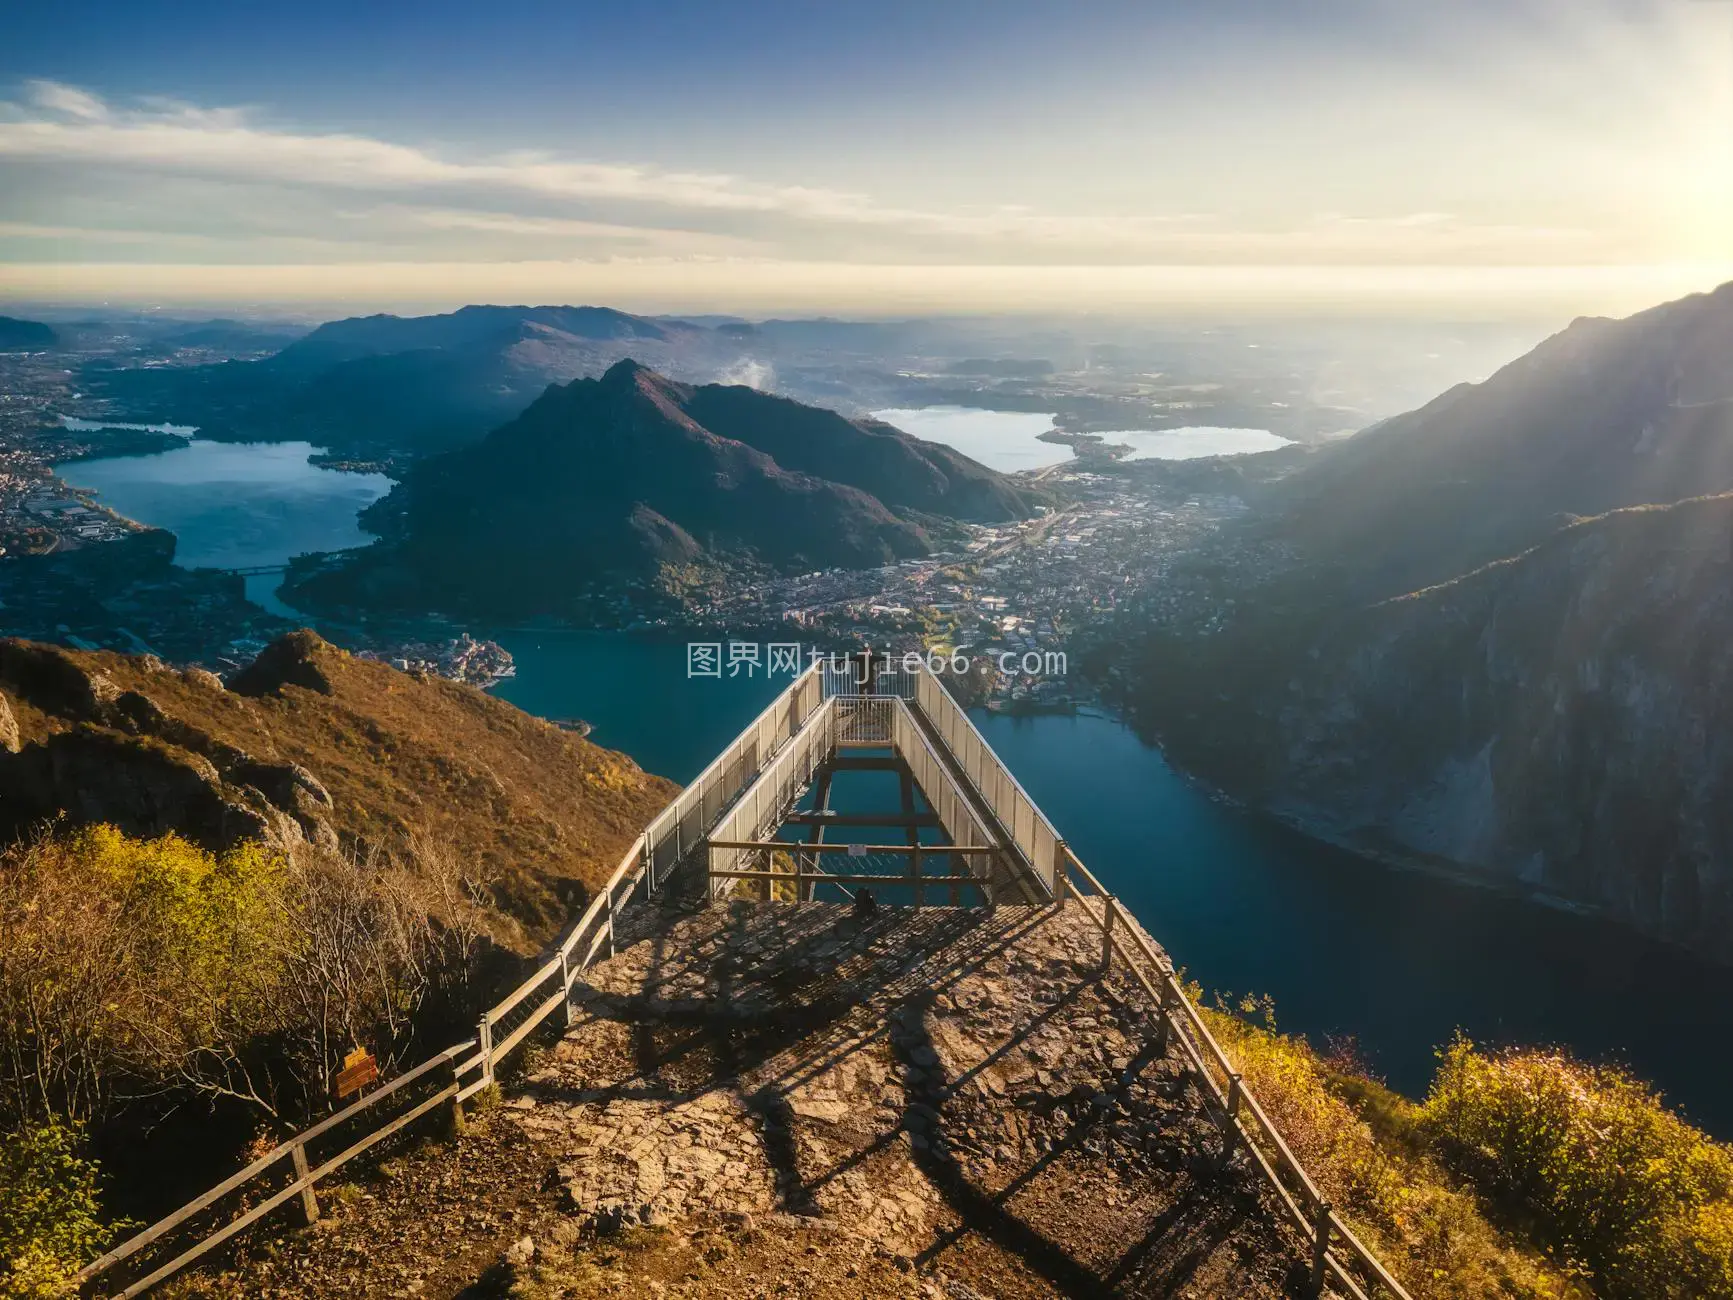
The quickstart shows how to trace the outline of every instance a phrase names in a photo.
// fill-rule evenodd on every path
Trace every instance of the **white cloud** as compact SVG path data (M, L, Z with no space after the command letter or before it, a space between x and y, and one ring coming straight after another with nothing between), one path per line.
M523 258L628 252L691 257L770 256L869 263L1262 263L1613 262L1632 260L1616 234L1545 224L1475 220L1436 210L1247 220L1196 212L1045 212L1014 204L930 208L891 203L848 189L776 183L721 171L667 169L648 162L595 161L527 151L468 155L349 133L309 133L262 122L251 109L202 107L159 97L112 105L87 89L35 80L22 104L0 104L0 170L32 161L58 163L63 187L82 176L110 183L207 185L195 207L216 247L295 234L424 253L431 261L475 255L459 239L474 234L489 250ZM44 188L27 212L0 213L45 226L78 225L72 200L56 213L53 192ZM362 221L344 222L325 197L332 190L366 196ZM304 196L307 229L284 230L283 192ZM176 218L164 244L181 242L188 223ZM114 242L115 236L95 232L91 243Z
M48 80L32 80L25 85L33 105L48 112L90 121L103 120L107 115L107 107L99 98L78 88Z

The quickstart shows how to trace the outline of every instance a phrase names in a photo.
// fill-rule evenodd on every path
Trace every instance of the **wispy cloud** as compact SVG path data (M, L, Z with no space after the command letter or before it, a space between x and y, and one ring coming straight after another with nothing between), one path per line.
M802 249L801 240L869 240L865 260L910 256L955 257L958 253L1037 260L1241 260L1411 258L1423 260L1459 253L1523 256L1538 251L1575 256L1593 250L1585 231L1473 225L1445 213L1423 212L1386 218L1326 215L1296 226L1247 229L1202 212L1077 214L1036 211L1024 205L972 206L946 210L882 203L859 191L769 182L725 172L670 170L647 163L585 160L525 151L467 157L353 133L309 133L266 124L246 108L204 108L158 97L118 106L81 87L35 80L24 102L0 105L0 162L49 161L107 173L157 175L363 193L389 201L370 212L369 239L431 231L523 240L537 253L577 240L594 249L633 243L651 251L706 256L764 253L777 244L785 255L822 256L835 250L822 244ZM498 210L514 200L527 211Z

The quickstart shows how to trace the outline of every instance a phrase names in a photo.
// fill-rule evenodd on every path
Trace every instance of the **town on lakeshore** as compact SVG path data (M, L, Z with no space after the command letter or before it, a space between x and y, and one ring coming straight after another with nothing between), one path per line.
M1073 448L1061 461L1011 477L1049 497L1022 517L982 523L953 518L930 554L875 566L833 566L791 576L770 566L722 561L672 605L639 579L617 581L566 625L629 628L652 634L779 629L828 648L964 652L982 665L963 689L972 701L1011 711L1068 711L1095 699L1074 664L1078 646L1122 616L1155 618L1206 636L1232 615L1232 600L1215 601L1210 573L1249 562L1241 540L1221 541L1219 525L1244 511L1235 475L1165 472L1163 462L1123 462L1124 445L1103 454L1093 434L1050 437ZM252 569L175 564L175 538L120 512L96 492L76 485L80 464L94 458L145 457L186 449L194 439L278 436L112 394L126 379L162 380L240 364L264 367L284 340L275 328L237 324L181 342L163 321L131 321L66 329L59 348L0 353L0 544L9 560L2 599L8 632L83 648L111 648L231 671L296 622L312 621L360 652L396 665L487 686L512 673L511 654L485 634L486 619L439 616L433 609L333 622L260 597L281 581L284 557ZM1022 382L995 375L991 389L1060 406L1078 401L1076 377L1033 366ZM867 394L865 404L905 401L924 384L941 397L958 397L960 368L931 362L902 368L901 389ZM1200 418L1196 384L1170 391L1121 383L1122 401L1145 400L1153 423ZM310 458L330 474L356 474L410 462L402 453L332 452ZM1131 417L1091 409L1073 423L1126 423ZM1096 359L1096 391L1115 392L1114 370ZM1267 415L1290 410L1271 395ZM296 565L317 571L318 557L301 557Z

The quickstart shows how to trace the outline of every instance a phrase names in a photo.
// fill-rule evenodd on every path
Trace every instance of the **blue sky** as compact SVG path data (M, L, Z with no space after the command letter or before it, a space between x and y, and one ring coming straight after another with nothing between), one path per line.
M0 294L47 296L325 297L390 305L485 296L593 297L680 308L1139 307L1219 295L1266 299L1453 297L1638 302L1724 274L1733 255L1733 4L1723 0L1512 0L1423 5L1409 0L1219 0L1215 3L814 3L153 5L32 5L10 19L0 58Z

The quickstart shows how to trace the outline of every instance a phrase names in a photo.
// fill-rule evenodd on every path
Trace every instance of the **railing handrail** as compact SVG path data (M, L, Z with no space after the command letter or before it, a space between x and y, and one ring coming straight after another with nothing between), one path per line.
M650 871L659 836L677 832L686 815L715 789L715 781L726 772L727 761L748 738L758 739L779 712L809 695L822 696L817 666L800 674L688 785L638 834L607 881L531 974L481 1015L478 1034L444 1049L341 1110L289 1138L205 1192L135 1234L83 1268L74 1281L82 1286L140 1252L197 1214L265 1174L286 1158L300 1162L311 1142L369 1111L444 1064L452 1070L452 1082L402 1116L384 1117L341 1152L312 1170L297 1167L292 1181L238 1217L202 1236L188 1249L118 1294L132 1297L193 1262L298 1193L308 1196L316 1183L355 1156L444 1101L467 1099L493 1082L495 1067L556 1009L568 1004L572 985L594 959L604 938L611 941L621 885L627 885L626 899ZM558 974L561 983L498 1043L490 1032ZM758 770L771 763L808 718L792 718L786 737L757 755ZM571 959L586 936L591 940L588 951L575 965ZM462 1078L479 1070L480 1078L465 1086Z
M612 949L615 915L642 881L652 893L656 852L671 833L680 855L692 846L677 843L683 822L716 791L748 741L770 736L774 743L756 753L754 770L736 790L726 793L706 831L717 828L782 758L785 748L837 698L817 664L792 681L634 840L607 881L532 973L480 1017L477 1035L446 1048L369 1094L289 1139L86 1266L75 1279L84 1285L163 1237L189 1219L288 1159L294 1162L293 1180L120 1293L130 1298L193 1262L298 1194L310 1205L314 1184L349 1160L446 1101L460 1102L493 1083L495 1067L558 1007L570 1008L571 986L596 957L605 940ZM1317 1285L1326 1271L1359 1300L1367 1294L1329 1242L1338 1239L1352 1262L1401 1300L1410 1296L1330 1206L1211 1033L1168 962L1130 921L1132 916L1077 857L941 683L923 668L917 670L915 699L888 695L895 718L922 708L921 687L938 690L1055 843L1054 898L1075 898L1103 934L1105 959L1116 953L1155 1001L1160 1022L1176 1031L1184 1054L1218 1113L1228 1142L1242 1142L1302 1232L1313 1234ZM306 1165L307 1145L396 1095L443 1064L452 1070L451 1082L403 1114L381 1120L336 1155L312 1169ZM559 984L497 1043L492 1032L557 975ZM918 727L913 732L952 788L957 783ZM930 851L994 852L993 844L981 846L932 846ZM807 693L818 695L804 716L796 718L794 708ZM789 709L788 734L779 736L778 709ZM1226 1094L1211 1072L1211 1064L1230 1081ZM990 811L1004 821L984 789L978 791ZM938 719L932 719L942 743L951 748ZM979 820L965 798L961 803L971 822ZM1284 1172L1299 1186L1298 1198L1282 1178ZM1088 886L1087 894L1072 882L1073 872ZM1002 827L1016 845L1015 824ZM463 1078L478 1070L481 1077L466 1086ZM1261 1146L1240 1115L1248 1115ZM961 754L950 754L967 776ZM588 949L572 961L586 937ZM1031 860L1039 880L1042 865Z
M1104 954L1116 953L1155 1001L1158 1018L1177 1033L1183 1053L1216 1111L1232 1152L1236 1139L1243 1143L1300 1231L1310 1237L1321 1265L1358 1300L1366 1300L1366 1291L1330 1243L1333 1238L1341 1243L1351 1261L1399 1300L1411 1300L1409 1293L1349 1227L1306 1171L1209 1028L1169 962L1155 951L1122 903L1099 883L1068 845L1062 849L1061 896L1075 899L1104 935ZM1226 1092L1208 1068L1212 1063L1229 1082ZM1264 1151L1241 1116L1251 1116L1251 1129L1274 1154ZM1071 879L1074 872L1092 891L1086 895ZM1283 1180L1284 1172L1298 1186L1298 1197ZM1092 897L1102 900L1099 910L1086 905ZM1154 980L1141 966L1153 968ZM1124 922L1114 927L1115 916Z

